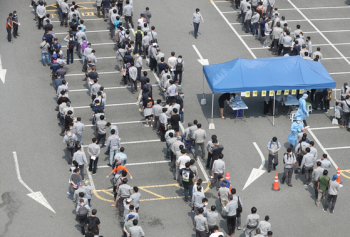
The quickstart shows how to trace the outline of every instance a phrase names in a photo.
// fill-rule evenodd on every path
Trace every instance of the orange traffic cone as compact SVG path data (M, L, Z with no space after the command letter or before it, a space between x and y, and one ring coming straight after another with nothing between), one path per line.
M273 189L271 190L278 191L280 190L279 186L278 173L276 173L274 182Z
M338 183L341 183L340 172L340 167L338 167L337 174L338 177L337 180Z
M226 174L226 175L225 179L229 181L230 181L230 175L228 171ZM229 190L230 192L231 195L231 189Z
M229 181L230 181L230 175L228 171L226 174L226 175L225 179Z

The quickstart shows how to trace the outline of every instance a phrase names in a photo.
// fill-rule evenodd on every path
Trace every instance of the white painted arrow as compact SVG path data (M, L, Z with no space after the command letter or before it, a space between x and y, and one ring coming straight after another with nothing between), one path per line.
M257 150L261 158L262 162L259 168L258 169L254 168L253 168L249 177L244 186L243 190L247 187L253 182L257 179L263 174L265 173L265 170L263 170L265 162L265 159L260 149L256 143L257 142L253 142L253 144Z
M200 59L197 60L203 65L209 65L209 63L208 59L203 59L202 55L200 53L196 47L195 45L192 45L194 49L198 55Z
M41 204L53 212L56 213L54 210L47 201L43 195L40 191L36 192L33 191L22 179L20 173L18 161L16 152L13 152L13 156L16 168L17 176L17 177L19 181L30 193L28 194L27 195Z
M1 55L0 58L0 78L4 84L5 82L5 78L7 70L8 69L3 69L2 66Z

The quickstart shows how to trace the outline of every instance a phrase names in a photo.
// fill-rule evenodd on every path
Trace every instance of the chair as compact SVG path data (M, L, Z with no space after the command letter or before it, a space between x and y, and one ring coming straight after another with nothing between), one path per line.
M313 109L312 108L312 104L308 102L306 104L306 109L308 113L312 113Z
M239 110L235 110L234 112L234 116L235 118L238 117L242 117L242 112L239 108Z
M188 147L189 141L186 141L185 144L185 148L188 149ZM194 150L194 143L193 141L191 148L190 146L189 150L190 152L193 148Z
M293 122L295 114L298 112L296 111L291 111L290 116L290 121Z

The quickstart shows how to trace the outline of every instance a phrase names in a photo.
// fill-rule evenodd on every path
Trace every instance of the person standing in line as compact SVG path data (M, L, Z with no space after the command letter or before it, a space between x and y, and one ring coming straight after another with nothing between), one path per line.
M134 29L134 24L132 19L133 15L133 7L128 3L130 3L129 0L126 0L126 6L124 6L123 10L123 14L125 18L126 28L129 29L129 23L130 23L132 28Z
M104 119L104 115L101 115L100 117L100 121L96 122L97 134L98 132L97 140L97 144L99 144L102 139L102 142L101 147L104 147L105 145L106 135L106 131L107 125L106 127L107 122Z
M306 44L306 48L308 51L309 57L313 56L312 55L312 46L311 37L309 36L307 36L306 40L307 46Z
M17 11L13 11L12 19L13 25L13 37L16 38L18 37L16 36L21 36L18 33L18 27L20 24L18 20Z
M328 171L328 169L332 167L332 165L330 161L330 160L327 159L327 154L323 154L322 159L316 160L321 162L321 168L322 168Z
M79 218L79 222L81 229L82 235L85 235L85 222L88 216L88 214L91 210L89 206L90 205L88 205L84 203L84 199L80 199L80 203L77 205L76 212Z
M193 138L195 142L195 151L194 158L197 159L199 148L200 145L202 152L202 158L204 161L205 157L205 151L204 144L206 136L206 132L201 127L203 126L200 123L196 125L198 129L193 133Z
M215 226L217 226L218 211L217 213L216 210L216 206L214 205L212 205L209 211L206 212L206 216L208 223L209 234L211 234L215 232Z
M251 22L252 14L251 7L249 6L247 6L247 11L245 15L245 19L244 20L246 27L245 33L250 33L248 32L252 31L252 27Z
M69 7L67 3L68 0L64 0L61 4L61 8L62 14L60 26L63 27L63 22L65 25L65 27L68 27L68 17Z
M43 20L46 14L46 9L43 5L43 1L42 3L40 0L39 5L36 10L36 12L38 16L38 28L40 31L41 26L44 27L43 22Z
M72 159L75 151L75 147L78 140L75 134L73 133L68 129L67 131L66 129L66 134L63 139L63 143L67 144L66 145L67 154L68 158L68 164L72 164Z
M306 148L308 148L310 147L309 143L306 142L306 137L302 137L301 141L297 144L295 148L295 152L297 155L298 166L297 166L300 170L302 167L301 165L303 157L306 153ZM296 175L298 173L298 169L296 169L295 171Z
M251 214L248 215L245 223L246 230L244 227L245 235L246 237L250 237L254 236L254 233L259 224L259 220L260 218L258 214L256 214L257 210L257 208L253 207L251 209Z
M180 54L176 60L174 75L174 81L180 86L181 86L182 80L182 75L184 71L184 62L181 55ZM179 76L179 81L178 79Z
M282 179L281 184L284 184L286 178L288 177L287 183L289 187L293 187L291 183L292 176L293 172L293 166L295 166L296 160L296 158L293 152L292 153L292 148L287 148L287 153L285 153L283 158L284 162L284 173Z
M97 216L96 218L97 210L95 209L93 209L91 213L91 216L87 217L87 218L85 222L86 226L87 224L88 230L91 226L93 232L97 230L99 231L100 229L100 220Z
M205 197L204 193L201 192L202 188L201 186L197 186L197 188L196 192L193 192L192 199L192 206L194 214L194 220L195 222L195 217L199 214L199 210L202 206L202 201Z
M134 64L133 60L130 64L129 73L129 82L131 86L132 95L133 94L136 92L137 92L137 73L138 75L137 69L134 65Z
M334 212L335 205L337 200L338 192L340 189L340 185L337 181L338 175L336 174L334 174L332 180L329 181L328 195L327 198L326 202L323 209L324 213L325 211L326 213L329 206L330 202L332 202L332 204L330 208L330 213L333 214Z
M143 61L141 55L141 51L139 51L138 53L137 51L136 57L137 57L136 59L135 66L137 70L137 80L140 80L141 78L141 72L143 64ZM137 88L136 89L137 91Z
M82 58L82 46L83 40L87 40L87 37L85 33L83 32L81 27L78 27L78 32L76 34L76 38L75 36L77 44L76 45L76 52L78 52L78 57L81 58Z
M109 16L110 1L108 0L102 0L103 7L104 21L106 22Z
M318 195L317 199L315 203L316 206L319 207L321 200L321 199L326 197L327 195L327 190L329 187L329 183L330 179L331 178L327 177L328 173L328 170L324 170L323 172L323 176L320 176L317 181L317 187Z
M150 19L152 16L151 12L149 11L149 7L146 7L146 10L143 14L146 19L146 22L149 26L150 22Z
M275 0L267 0L267 5L266 16L270 18L273 16L272 14L274 3L275 5Z
M277 137L273 137L271 141L267 144L267 149L269 150L268 161L268 173L270 173L273 166L273 170L276 170L276 166L278 165L278 151L280 150L281 146L281 144L277 141ZM274 160L274 162L272 165L272 160Z
M81 117L77 117L77 121L78 122L74 123L74 127L76 131L76 135L78 139L79 143L77 144L80 145L82 144L82 134L85 129L85 125L81 122Z
M224 156L223 154L220 154L219 159L215 160L212 167L212 179L211 184L212 188L216 183L216 189L219 190L220 184L220 180L217 178L224 175L225 171L225 162L222 160Z
M90 156L89 171L93 173L94 176L96 173L98 160L100 152L100 146L97 145L97 138L92 138L92 143L88 145L88 152Z
M84 167L85 163L86 165L88 164L86 158L85 154L86 153L82 152L82 149L80 145L77 145L76 150L78 150L74 153L73 157L73 161L77 161L78 165L79 165L80 173L82 177L83 181L85 181L84 174Z
M139 211L139 207L140 203L141 195L138 191L139 190L137 186L134 186L133 189L133 193L130 197L131 200L132 198L132 203L134 206L137 214Z
M213 141L213 147L212 147L210 152L212 156L211 163L210 161L209 167L210 171L212 169L213 165L214 162L219 159L220 156L223 156L222 152L224 148L223 145L220 145L217 139Z
M109 136L107 140L106 145L107 150L109 150L109 162L107 165L111 167L113 163L114 158L118 151L120 147L120 140L119 136L115 134L116 132L113 128L111 131L111 135Z
M257 11L256 9L253 13L252 17L251 19L253 20L252 29L252 35L255 36L255 35L258 36L258 29L259 25L260 15Z
M198 209L198 211L199 215L195 216L194 219L194 223L196 230L196 237L207 237L207 236L209 232L208 222L206 218L203 215L204 210L202 207Z
M154 116L153 129L154 131L155 129L158 134L160 127L160 121L159 119L162 112L162 110L161 103L162 103L161 99L158 99L157 102L157 104L152 107L152 112Z
M212 232L210 236L208 237L224 237L224 236L223 232L219 232L219 228L216 224L212 229Z
M9 12L9 17L7 19L6 23L6 27L8 35L7 40L8 38L8 42L13 43L12 39L12 35L11 32L13 28L13 24L12 15L14 14L10 13Z
M119 201L119 215L123 217L124 209L125 208L123 204L124 199L128 199L132 194L132 192L131 188L128 184L128 180L129 179L125 178L122 180L122 184L119 187L118 191Z
M168 122L166 112L167 114L167 108L162 108L162 112L159 117L160 126L160 130L161 140L162 142L166 142L165 135L167 128Z
M256 228L260 230L260 234L262 234L262 236L267 236L267 234L270 230L271 232L271 224L267 221L269 221L269 217L270 216L266 215L264 220L260 221L258 227Z
M194 119L193 124L190 128L189 126L189 141L187 149L189 152L189 150L194 142L195 142L194 136L194 132L199 128L197 126L198 122L199 121L195 120Z
M138 225L138 221L139 220L135 219L133 221L133 226L128 229L130 230L129 233L130 237L144 237L145 235L145 234L141 226L136 226Z
M318 161L315 163L317 164L317 168L313 170L312 175L314 182L315 198L316 201L318 198L318 181L319 179L322 175L324 170L321 166L321 162L319 161ZM317 206L316 202L315 200L315 203Z
M304 150L306 150L306 154L303 157L302 164L301 162L301 167L305 169L305 181L304 186L308 186L311 182L313 169L314 158L313 154L310 153L310 149L309 147Z
M89 180L85 180L84 184L83 189L85 189L85 196L88 200L89 205L91 208L91 200L93 193L92 186L91 188Z
M69 65L69 58L71 62L72 63L73 63L74 55L74 50L73 52L75 45L75 39L73 35L74 34L69 34L71 35L67 35L64 39L65 42L67 42L67 65Z
M235 233L236 219L238 204L237 199L233 200L233 195L231 194L228 195L228 200L229 202L227 203L225 211L227 215L227 223L228 233L230 237L232 237Z
M43 41L41 43L39 47L40 47L42 55L42 60L43 66L49 65L47 66L50 66L51 65L50 60L50 55L49 53L50 45L47 41L46 43L46 37L43 37L42 39Z
M199 26L201 20L203 24L204 22L204 20L200 12L200 9L198 8L196 8L196 12L194 13L193 13L191 21L191 26L193 23L194 27L194 35L195 39L197 39Z
M188 204L188 192L190 195L192 199L193 192L194 178L194 174L192 170L190 168L190 163L189 161L185 163L185 168L184 168L180 170L180 174L182 177L182 183L184 188L185 200L186 204ZM180 156L179 159L180 161Z

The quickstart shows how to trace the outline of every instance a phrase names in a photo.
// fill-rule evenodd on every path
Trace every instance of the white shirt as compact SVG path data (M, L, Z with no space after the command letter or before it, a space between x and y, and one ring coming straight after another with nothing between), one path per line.
M138 19L138 26L141 26L141 28L144 24L144 20L142 19Z
M174 85L172 85L168 87L169 95L170 96L175 96L176 94L176 85L172 84Z
M208 237L219 237L220 235L224 236L225 235L221 232L217 232L219 233L213 233Z
M190 160L191 160L189 156L185 155L183 155L179 157L178 160L179 166L179 170L184 169L182 168L186 168L185 164L187 163L185 162L190 162Z
M174 68L175 67L177 58L175 57L170 57L168 60L168 64L170 64L171 68Z

